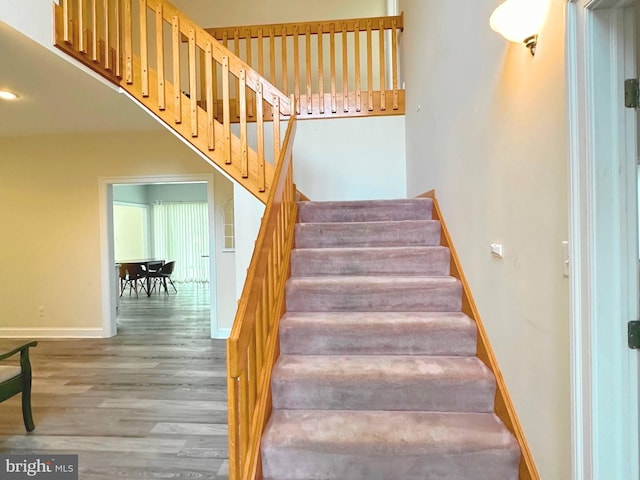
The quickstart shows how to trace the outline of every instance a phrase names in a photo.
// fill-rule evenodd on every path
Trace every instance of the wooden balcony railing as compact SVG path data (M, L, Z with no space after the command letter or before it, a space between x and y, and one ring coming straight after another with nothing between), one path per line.
M290 259L297 211L295 186L293 182L292 147L296 124L295 114L288 125L281 154L268 200L230 337L227 342L229 451L229 478L233 480L252 480L261 477L260 445L263 430L271 412L271 372L279 354L278 327L285 308L285 283L289 275Z
M404 90L398 87L398 52L397 31L403 29L403 16L393 16L326 21L211 28L205 29L214 37L286 94L293 94L296 102L299 119L404 114Z
M61 0L61 5L55 5L55 45L62 50L122 88L205 155L208 160L222 169L262 201L266 202L274 171L274 164L282 151L281 123L291 112L291 100L257 72L166 0ZM240 124L232 132L232 123ZM247 126L250 118L256 125ZM231 85L234 89L234 99L230 93ZM270 122L268 129L265 120Z

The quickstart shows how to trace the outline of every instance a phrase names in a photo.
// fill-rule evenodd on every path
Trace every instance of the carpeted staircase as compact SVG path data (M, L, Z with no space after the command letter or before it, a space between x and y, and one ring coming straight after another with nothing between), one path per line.
M287 290L287 312L280 323L281 354L272 376L273 411L261 443L264 480L517 480L520 452L517 442L494 414L495 377L476 356L476 324L461 312L461 283L449 275L450 251L440 245L440 223L432 220L432 201L428 199L349 202L301 202Z

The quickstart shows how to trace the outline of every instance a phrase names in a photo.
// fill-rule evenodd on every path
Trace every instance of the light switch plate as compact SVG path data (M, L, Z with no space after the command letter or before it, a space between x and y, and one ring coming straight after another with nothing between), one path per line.
M570 263L569 254L568 241L563 241L561 242L562 246L562 252L563 272L563 276L567 278L569 277L569 269Z
M503 244L493 243L490 246L492 255L493 255L499 258L503 258Z

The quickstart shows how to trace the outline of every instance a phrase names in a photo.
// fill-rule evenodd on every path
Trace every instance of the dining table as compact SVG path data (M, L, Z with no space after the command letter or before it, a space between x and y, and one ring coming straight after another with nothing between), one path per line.
M124 265L122 266L133 265L139 265L143 266L145 271L148 272L157 270L165 264L165 260L157 258L145 258L141 259L137 259L117 261L116 264L117 266ZM151 296L151 286L150 284L151 280L149 276L145 274L146 282L146 290L147 296Z

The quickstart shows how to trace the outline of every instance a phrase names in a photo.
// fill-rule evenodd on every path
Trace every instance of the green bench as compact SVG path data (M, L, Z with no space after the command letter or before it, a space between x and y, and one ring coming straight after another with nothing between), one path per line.
M35 427L33 420L31 408L31 394L32 372L29 357L29 348L37 345L37 341L32 341L8 352L0 354L0 361L4 360L20 352L20 366L6 365L0 365L0 402L22 392L22 411L25 428L29 432L33 431Z

